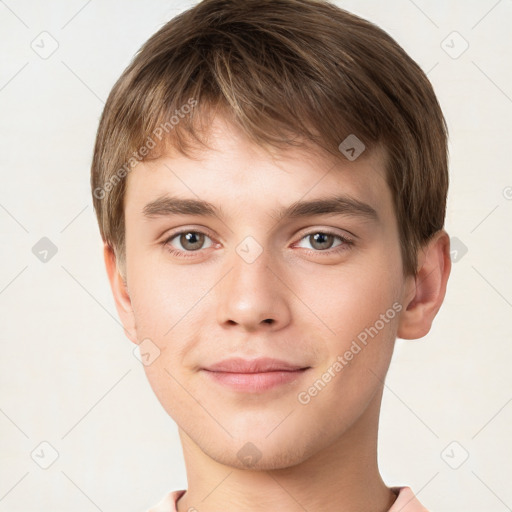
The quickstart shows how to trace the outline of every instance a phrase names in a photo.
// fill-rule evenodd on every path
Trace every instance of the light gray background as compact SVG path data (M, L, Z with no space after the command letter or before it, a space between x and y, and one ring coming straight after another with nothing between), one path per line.
M167 491L187 488L176 424L164 412L147 383L141 363L133 356L134 345L126 339L118 320L102 260L101 243L90 196L89 171L96 128L106 98L115 81L142 43L170 18L194 2L166 1L46 1L0 0L0 163L1 177L0 200L1 257L0 274L1 347L0 368L0 511L142 511L156 503ZM419 341L398 340L385 391L381 423L379 461L387 485L410 485L427 508L441 512L499 512L512 509L511 387L512 313L511 233L512 208L511 137L512 133L511 0L451 1L338 1L339 5L384 27L411 55L431 78L450 127L451 179L446 226L456 250L445 302L429 334ZM42 237L48 237L59 251L44 263L31 250ZM39 466L52 462L52 450L44 442L52 444L59 457L46 470Z

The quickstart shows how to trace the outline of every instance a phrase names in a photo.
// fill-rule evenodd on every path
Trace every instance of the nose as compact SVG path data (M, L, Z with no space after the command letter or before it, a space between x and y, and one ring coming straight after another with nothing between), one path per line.
M268 330L278 330L289 324L291 315L289 307L290 291L285 284L283 278L279 277L279 263L273 259L270 251L263 249L260 255L253 261L247 259L235 251L232 258L227 263L228 274L219 283L215 288L217 309L217 320L223 327L236 326L245 331Z

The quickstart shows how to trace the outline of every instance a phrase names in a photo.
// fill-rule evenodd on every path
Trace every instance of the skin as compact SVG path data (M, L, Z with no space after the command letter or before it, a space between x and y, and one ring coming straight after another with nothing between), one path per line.
M178 425L187 472L188 490L178 502L178 511L321 511L386 512L397 498L380 477L377 462L377 435L383 384L393 352L395 338L416 339L427 334L444 298L450 270L449 235L441 229L420 252L417 276L403 277L398 230L391 194L384 177L385 153L382 149L364 153L354 161L333 159L307 148L268 151L252 143L219 116L213 122L209 140L212 150L199 151L194 159L170 153L157 160L140 164L129 174L125 202L126 238L126 269L118 268L112 251L105 244L104 259L118 312L130 341L138 343L149 337L161 354L143 369L162 406ZM252 359L264 355L312 367L295 381L257 394L237 392L210 380L200 368L232 356ZM326 215L277 221L271 210L298 201L329 197L336 193L348 194L374 207L380 222L349 215ZM186 215L146 219L142 212L145 205L165 193L185 198L202 199L222 208L223 219ZM298 401L298 393L311 387L351 345L359 333L374 323L396 303L402 308L306 405ZM246 262L235 249L248 236L253 236L263 251L253 263ZM179 235L164 243L178 228L206 233L203 246L194 252ZM309 236L327 230L352 238L354 244L336 253L343 241L328 237L323 246ZM243 447L261 457L251 467L237 454ZM190 257L170 255L169 246Z

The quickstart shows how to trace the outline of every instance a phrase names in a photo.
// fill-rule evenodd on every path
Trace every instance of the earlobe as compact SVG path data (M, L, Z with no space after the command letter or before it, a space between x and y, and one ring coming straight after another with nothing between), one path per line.
M118 267L115 254L112 248L106 243L104 243L104 258L106 269L110 284L118 314L123 325L126 336L134 343L138 344L136 333L134 315L127 284L123 278Z
M417 339L426 335L430 330L434 319L441 306L445 296L447 284L451 269L450 248L450 239L445 230L439 230L422 249L418 256L418 271L405 299L406 306L400 318L397 336L403 339Z

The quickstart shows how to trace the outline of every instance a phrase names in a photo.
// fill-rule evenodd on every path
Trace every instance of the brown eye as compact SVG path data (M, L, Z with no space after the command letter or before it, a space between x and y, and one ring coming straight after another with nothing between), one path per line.
M204 233L197 231L187 230L189 231L182 231L174 234L169 237L163 242L170 252L176 255L196 252L202 249L210 247L212 245L210 237ZM206 241L209 241L209 245L204 246Z
M299 244L306 242L310 247L298 245L305 249L309 249L309 252L318 253L324 252L328 254L344 251L350 248L354 245L353 240L340 234L326 231L316 231L306 235L300 240Z
M188 232L186 233L182 233L179 238L179 241L183 248L187 250L194 251L200 249L204 242L204 238L205 238L204 234L196 232Z
M331 248L335 237L331 234L319 232L309 236L309 240L312 247L319 250L323 250Z

